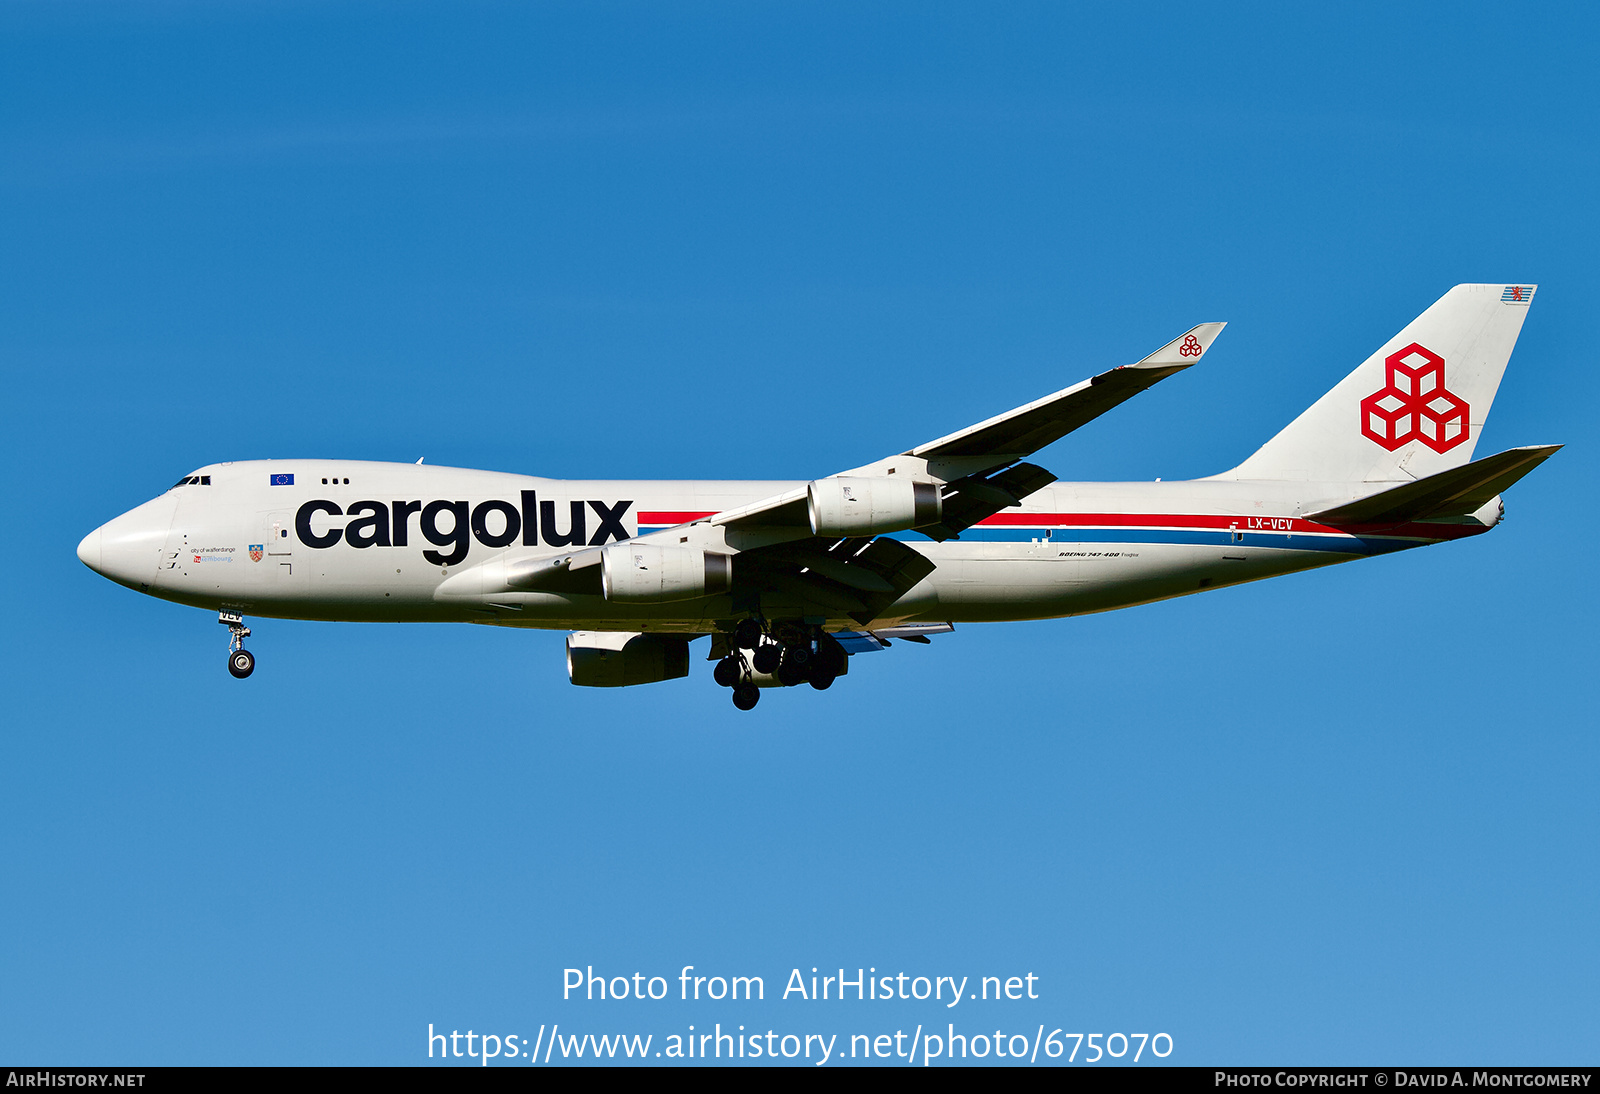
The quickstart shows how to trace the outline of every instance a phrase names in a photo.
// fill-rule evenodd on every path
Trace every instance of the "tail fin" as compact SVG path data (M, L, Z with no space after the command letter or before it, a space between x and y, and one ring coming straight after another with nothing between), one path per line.
M1523 285L1457 285L1239 466L1216 478L1336 482L1402 482L1433 475L1469 462L1536 288Z

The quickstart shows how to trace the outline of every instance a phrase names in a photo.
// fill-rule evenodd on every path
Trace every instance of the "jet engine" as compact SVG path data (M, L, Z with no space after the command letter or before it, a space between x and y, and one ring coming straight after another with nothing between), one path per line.
M679 636L625 632L580 632L570 633L567 640L567 666L570 680L574 685L594 687L623 687L684 677L689 673L689 639Z
M728 592L732 584L732 559L729 555L688 547L625 541L605 546L601 560L603 594L608 601L628 603L661 603L688 600Z
M830 537L871 536L939 523L942 515L942 501L938 485L890 477L860 478L835 477L811 482L808 488L808 513L813 534Z

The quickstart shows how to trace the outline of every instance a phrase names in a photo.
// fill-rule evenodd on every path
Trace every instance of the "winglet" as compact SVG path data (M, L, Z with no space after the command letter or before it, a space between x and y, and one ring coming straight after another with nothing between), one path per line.
M1226 322L1210 322L1200 324L1130 367L1140 368L1185 367L1197 363L1225 326Z

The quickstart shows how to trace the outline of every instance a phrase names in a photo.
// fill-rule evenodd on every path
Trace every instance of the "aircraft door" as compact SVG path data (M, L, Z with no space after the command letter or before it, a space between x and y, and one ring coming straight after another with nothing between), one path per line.
M294 560L293 515L291 511L286 510L267 513L263 530L266 562L270 564L273 575L286 578L293 575Z

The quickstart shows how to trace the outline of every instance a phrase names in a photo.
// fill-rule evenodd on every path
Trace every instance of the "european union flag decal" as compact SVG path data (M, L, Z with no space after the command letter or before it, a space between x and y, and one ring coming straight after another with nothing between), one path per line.
M270 475L270 486L290 486L294 485L294 475L291 473L275 473Z

